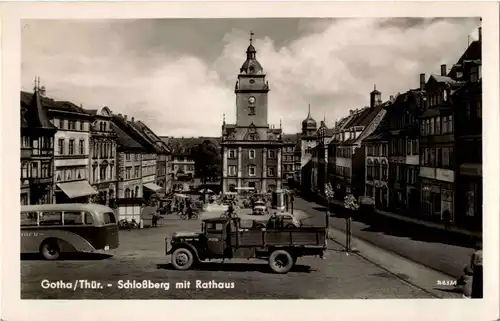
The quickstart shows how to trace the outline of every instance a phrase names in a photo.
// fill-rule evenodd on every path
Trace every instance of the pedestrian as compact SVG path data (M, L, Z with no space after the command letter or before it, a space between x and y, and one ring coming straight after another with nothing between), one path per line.
M471 298L472 289L473 275L473 270L470 265L471 264L467 264L464 268L463 272L465 273L457 280L456 288L461 290L462 294L464 298Z
M471 259L471 267L473 271L472 285L471 298L483 298L483 268L482 263L483 259L482 248L482 242L480 241L476 243L476 251L472 254Z
M451 212L447 209L443 212L442 217L444 223L445 229L445 230L449 230L451 226Z

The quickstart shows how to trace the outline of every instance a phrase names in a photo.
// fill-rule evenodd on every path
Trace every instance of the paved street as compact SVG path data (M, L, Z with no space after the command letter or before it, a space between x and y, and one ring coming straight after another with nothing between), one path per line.
M352 221L352 234L377 246L390 251L441 272L456 277L462 275L464 266L469 262L470 256L473 252L473 249L461 246L446 244L433 239L430 235L416 235L410 230L397 230L380 226L371 226L362 222L356 221ZM318 217L317 221L324 217L324 207L313 202L309 202L301 198L296 198L295 204L295 208L312 213ZM330 217L330 227L344 231L345 229L345 220L341 218Z
M309 299L333 299L432 298L431 294L405 282L396 276L356 255L346 255L338 244L329 241L329 248L324 259L314 258L300 258L297 267L285 276L268 273L267 262L242 260L226 262L222 265L215 262L203 264L197 271L176 271L171 269L168 258L164 255L164 238L175 231L199 230L201 221L183 221L176 218L165 219L163 227L120 232L120 248L110 252L111 258L94 255L79 256L56 262L41 261L31 257L24 257L21 262L22 292L22 299L44 298L49 299L169 299L195 298L200 299L269 299L273 298L290 299L304 298ZM71 282L73 286L75 280L97 281L102 283L103 289L43 289L40 284L43 280ZM147 281L169 283L169 289L118 289L119 280L126 281ZM235 284L233 289L196 289L196 280L204 282L214 281ZM190 289L176 289L176 282L191 281Z

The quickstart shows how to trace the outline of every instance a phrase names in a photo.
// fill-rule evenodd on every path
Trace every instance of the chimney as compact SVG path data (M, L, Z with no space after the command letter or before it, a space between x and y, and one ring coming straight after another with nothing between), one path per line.
M391 94L389 100L392 101L394 100L394 96L392 95Z
M349 110L349 114L352 115L353 114L353 110Z
M425 73L421 73L420 76L420 89L423 90L425 89L426 78Z
M124 119L127 120L127 115L124 115Z
M131 122L134 122L134 117L131 117Z
M482 27L479 27L478 30L478 39L481 44L482 42Z
M446 76L447 72L446 68L446 64L442 64L441 67L441 76Z
M120 113L117 115L121 118L122 118L122 114Z

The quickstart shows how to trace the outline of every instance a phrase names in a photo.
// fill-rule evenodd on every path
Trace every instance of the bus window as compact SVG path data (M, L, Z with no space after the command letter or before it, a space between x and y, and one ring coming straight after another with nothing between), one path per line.
M87 212L84 213L85 219L85 224L88 225L93 225L94 223L94 221L91 213Z
M37 217L37 213L35 212L22 212L21 215L21 226L37 226L38 224Z
M41 212L40 215L40 225L62 225L62 212Z
M69 212L71 211L65 211L64 214L64 225L81 225L83 224L82 213L81 211Z
M115 218L114 213L106 212L104 213L103 214L104 224L107 224L116 223L116 222Z

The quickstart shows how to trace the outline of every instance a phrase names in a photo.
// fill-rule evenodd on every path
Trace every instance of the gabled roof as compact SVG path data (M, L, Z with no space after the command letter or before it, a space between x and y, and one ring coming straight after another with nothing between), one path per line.
M119 130L115 130L118 136L118 142L125 147L130 148L140 148L136 145L139 145L142 152L150 152L155 151L150 145L149 143L145 142L143 138L137 133L137 130L132 127L127 120L120 115L112 114L112 124L116 125L112 129L119 128Z
M124 150L133 150L137 151L144 152L146 151L142 145L138 142L135 140L123 130L113 121L109 123L111 123L111 127L113 131L117 134L118 140L118 148Z
M429 79L428 82L429 84L432 79L437 82L440 83L445 84L449 86L458 86L462 83L448 76L444 76L432 74L431 75Z
M40 93L38 90L33 93L21 92L21 126L24 127L35 128L54 131L57 131L57 129L49 120L47 115L45 103L46 103L46 99L40 95Z
M135 133L136 136L142 143L144 145L149 149L154 152L158 154L161 154L166 152L166 151L156 144L155 140L149 136L145 133L146 126L142 124L142 125L137 122L133 121L127 121L128 124L132 129ZM148 130L151 132L153 131Z
M69 112L75 114L87 117L91 116L84 110L84 109L71 102L67 101L59 101L46 97L39 96L40 101L46 111ZM21 103L28 105L32 99L34 93L21 92Z
M456 71L458 70L458 66L456 65L462 65L465 61L472 60L480 60L482 57L482 46L480 41L478 40L472 42L462 55L457 62L451 69L447 75L453 78L456 78Z

